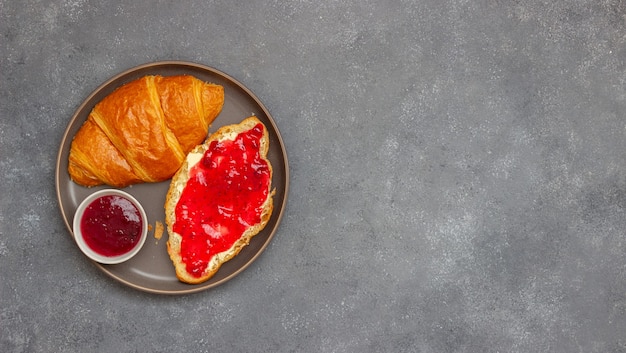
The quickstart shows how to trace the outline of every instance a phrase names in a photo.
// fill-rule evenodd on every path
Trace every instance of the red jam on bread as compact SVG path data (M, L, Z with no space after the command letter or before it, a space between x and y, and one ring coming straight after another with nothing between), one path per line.
M251 129L239 133L233 141L228 139L212 141L200 161L189 170L189 178L175 209L176 220L172 229L182 237L180 253L187 272L195 277L200 277L213 256L232 247L250 226L260 222L264 203L268 197L271 174L267 161L263 159L260 153L260 141L264 133L262 124L258 124Z

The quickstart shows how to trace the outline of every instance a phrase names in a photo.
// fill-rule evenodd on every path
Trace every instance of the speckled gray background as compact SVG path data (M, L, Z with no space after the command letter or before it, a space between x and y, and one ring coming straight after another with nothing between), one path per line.
M505 352L626 352L626 0L535 1L491 0L351 1L85 1L0 1L0 352ZM133 66L159 60L186 60L213 66L237 78L258 95L272 113L285 139L291 168L291 186L287 210L275 238L260 258L239 277L215 289L187 296L150 295L124 286L103 275L80 254L64 226L57 204L54 182L55 159L60 140L73 112L89 93L110 77Z

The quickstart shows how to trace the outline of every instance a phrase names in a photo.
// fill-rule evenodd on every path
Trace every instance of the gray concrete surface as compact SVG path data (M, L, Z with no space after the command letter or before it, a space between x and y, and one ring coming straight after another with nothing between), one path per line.
M625 352L626 343L626 4L623 0L531 1L279 1L257 2L217 1L0 1L0 269L0 352ZM291 167L291 187L286 214L273 242L258 260L234 280L212 290L185 296L154 296L124 286L103 275L78 253L60 217L54 186L55 159L60 140L74 110L91 91L114 74L143 63L171 59L198 62L228 72L256 93L271 111L285 139Z

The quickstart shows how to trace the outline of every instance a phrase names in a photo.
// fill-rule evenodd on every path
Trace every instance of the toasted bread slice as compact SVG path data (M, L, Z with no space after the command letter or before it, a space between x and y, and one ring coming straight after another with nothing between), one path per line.
M202 283L210 279L224 263L236 256L267 224L272 214L274 190L271 189L272 167L267 157L269 146L269 136L266 128L257 117L252 116L237 124L222 127L208 137L204 143L195 147L187 156L182 166L172 179L166 198L165 209L167 229L169 234L167 249L176 271L176 275L180 281L192 284ZM222 178L210 173L207 161L211 161L212 156L218 155L217 146L235 146L234 140L238 142L241 134L241 138L252 136L258 142L246 145L247 152L255 155L256 162L250 161L250 156L230 163L227 168L235 168L236 173L224 173ZM250 182L242 181L246 190L233 191L228 174L236 175L244 173L241 168L260 168L259 177ZM230 167L234 163L251 165ZM190 216L202 212L202 216ZM221 149L218 153L228 153ZM231 239L221 243L226 237ZM212 177L209 181L202 178ZM240 143L237 148L243 150ZM195 229L194 234L188 229ZM232 156L239 152L233 151ZM257 191L245 191L253 189Z

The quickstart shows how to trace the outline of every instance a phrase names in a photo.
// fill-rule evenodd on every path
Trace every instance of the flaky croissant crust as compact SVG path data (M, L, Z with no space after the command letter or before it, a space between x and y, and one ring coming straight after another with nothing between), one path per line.
M105 184L117 187L124 187L135 183L164 181L171 178L183 162L187 153L194 147L203 142L208 133L209 126L221 111L224 101L224 90L222 86L204 82L190 75L170 76L165 77L151 75L135 80L120 87L106 97L94 107L87 119L75 136L70 147L68 172L73 181L84 186L93 186Z

